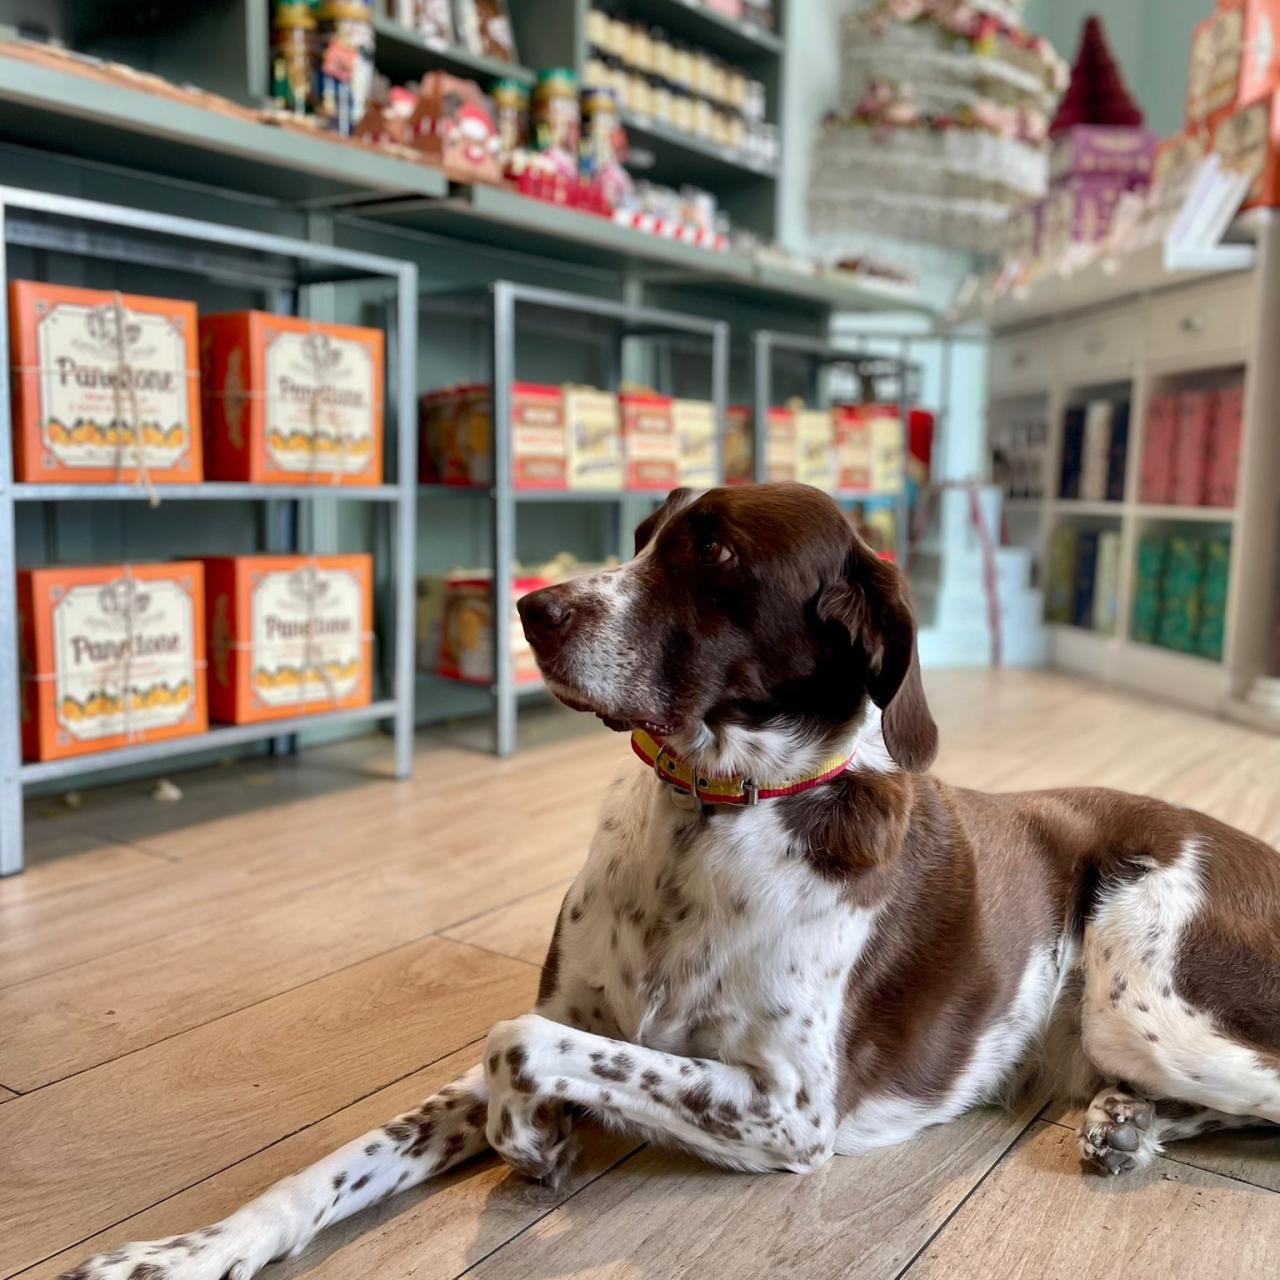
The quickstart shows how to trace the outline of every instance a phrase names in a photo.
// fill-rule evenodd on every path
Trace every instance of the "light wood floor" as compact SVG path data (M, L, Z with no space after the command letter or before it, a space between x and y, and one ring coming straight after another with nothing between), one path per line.
M151 801L146 786L89 794L78 810L51 799L32 803L33 869L0 885L0 1276L47 1277L106 1244L182 1231L220 1217L273 1180L414 1103L471 1064L490 1023L528 1008L560 893L582 859L604 782L628 757L624 740L554 712L530 717L532 745L511 762L425 741L411 784L383 781L386 747L378 740L317 751L294 762L241 765L183 778L180 804ZM486 1159L336 1229L270 1277L637 1277L1054 1278L1274 1275L1280 1228L1280 1137L1245 1133L1177 1145L1147 1173L1111 1181L1080 1172L1068 1114L1020 1113L978 1112L896 1149L837 1161L812 1177L733 1175L616 1139L594 1139L573 1182L553 1196ZM1042 674L934 674L926 683L943 732L942 777L988 790L1095 782L1151 793L1204 809L1276 843L1280 838L1280 740Z

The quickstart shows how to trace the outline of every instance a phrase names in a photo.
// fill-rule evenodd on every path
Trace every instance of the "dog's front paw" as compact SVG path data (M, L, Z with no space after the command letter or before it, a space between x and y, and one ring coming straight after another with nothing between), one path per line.
M489 1035L486 1047L486 1077L490 1095L486 1131L487 1141L504 1160L528 1176L556 1187L571 1168L575 1152L570 1119L562 1100L555 1096L554 1081L545 1079L541 1063L548 1022L534 1014L519 1018L498 1023Z
M1160 1149L1152 1127L1155 1119L1155 1110L1151 1102L1114 1090L1104 1090L1093 1099L1079 1135L1082 1158L1109 1174L1116 1175L1132 1171L1150 1164Z
M228 1224L219 1224L186 1234L153 1241L131 1243L91 1258L61 1276L59 1280L224 1280L249 1280L270 1260L252 1247L254 1243Z

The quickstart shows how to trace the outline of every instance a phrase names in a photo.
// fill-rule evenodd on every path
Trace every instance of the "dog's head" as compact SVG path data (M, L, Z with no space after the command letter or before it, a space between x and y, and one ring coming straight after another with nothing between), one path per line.
M916 626L901 572L872 554L834 501L809 485L778 484L716 489L697 497L678 489L636 531L636 557L620 568L535 591L518 602L524 628L551 691L571 708L593 711L614 729L644 728L710 768L735 768L743 755L760 764L762 740L785 738L789 751L804 743L816 750L848 738L862 722L868 699L881 709L884 744L898 766L925 771L936 755L937 733L923 695L916 652Z

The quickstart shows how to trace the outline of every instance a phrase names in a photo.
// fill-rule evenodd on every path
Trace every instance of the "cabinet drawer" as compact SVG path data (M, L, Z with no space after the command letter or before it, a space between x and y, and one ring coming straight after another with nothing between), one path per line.
M1049 329L996 338L991 344L991 386L998 390L1010 386L1047 385L1054 366L1052 337Z
M1153 301L1147 305L1144 327L1145 355L1150 359L1179 359L1193 366L1201 355L1216 353L1237 353L1243 359L1248 337L1252 289L1247 285L1189 292L1164 300Z
M1105 377L1110 373L1125 370L1135 362L1138 352L1139 316L1135 310L1108 313L1070 324L1059 331L1058 356L1060 371L1078 385L1084 385L1096 372Z

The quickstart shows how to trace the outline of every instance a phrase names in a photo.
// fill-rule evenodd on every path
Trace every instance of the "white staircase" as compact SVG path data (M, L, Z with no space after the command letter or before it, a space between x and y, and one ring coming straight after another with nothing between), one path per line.
M974 667L990 665L993 656L988 593L985 582L982 544L972 519L970 493L964 489L947 489L937 495L937 514L933 528L914 551L909 572L919 623L918 641L922 667ZM999 605L1002 665L1013 667L1043 667L1047 657L1047 633L1044 626L1042 592L1031 585L1033 557L1028 547L995 546L996 591ZM983 486L978 493L984 519L994 541L999 539L1001 526L1001 492L994 487Z

